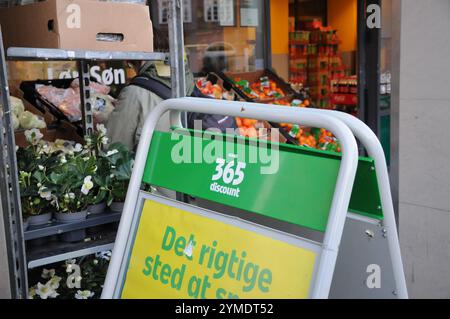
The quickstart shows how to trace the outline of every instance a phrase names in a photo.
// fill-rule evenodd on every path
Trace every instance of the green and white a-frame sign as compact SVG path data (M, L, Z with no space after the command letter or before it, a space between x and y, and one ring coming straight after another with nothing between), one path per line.
M149 115L144 126L124 209L102 297L107 298L389 298L408 298L399 245L387 168L383 150L376 136L365 124L352 116L339 112L191 98L165 100ZM155 132L156 123L164 113L169 112L174 127L181 127L179 113L183 111L216 114L325 128L333 133L341 143L342 154L338 154L267 142L259 145L254 141L237 137L224 138L220 133L201 134L197 131L177 130L170 132ZM143 184L190 195L203 205L190 205L141 190ZM262 149L273 152L276 144L279 163L277 171L263 173L261 161L250 157ZM188 148L211 151L209 161L197 161L194 154L179 153L181 144ZM357 138L370 157L358 157Z

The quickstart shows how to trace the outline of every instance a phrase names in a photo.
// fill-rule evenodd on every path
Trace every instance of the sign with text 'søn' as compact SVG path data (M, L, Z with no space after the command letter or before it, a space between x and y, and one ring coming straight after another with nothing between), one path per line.
M308 298L310 291L310 284L312 280L317 253L311 249L305 248L234 225L210 218L176 207L175 203L164 203L156 198L144 200L143 207L131 254L122 292L122 298L184 298L217 299L252 298Z

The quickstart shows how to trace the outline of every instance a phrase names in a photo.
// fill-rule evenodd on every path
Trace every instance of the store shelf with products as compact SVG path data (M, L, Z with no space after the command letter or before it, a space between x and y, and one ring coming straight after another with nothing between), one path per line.
M343 111L356 116L358 112L358 82L356 76L352 77L343 77L336 80L331 80L331 88L330 101L332 108L336 110Z
M79 84L81 112L82 116L80 125L73 123L63 116L57 116L58 121L62 118L68 123L74 126L76 131L81 135L91 135L94 130L94 118L93 105L89 100L91 96L91 78L89 70L89 66L96 61L145 61L149 60L156 61L156 60L165 61L168 59L168 55L164 53L154 52L131 52L109 51L81 50L50 49L42 48L10 47L7 51L7 59L13 61L33 61L37 60L50 61L76 61L79 77ZM38 108L43 104L48 106L49 103L44 103L33 103ZM48 109L55 115L55 107Z
M341 41L337 35L337 31L330 27L324 27L320 24L311 25L311 29L305 30L299 30L290 32L289 52L290 60L289 76L291 83L299 83L309 88L311 98L316 107L328 109L332 109L332 100L330 95L331 87L331 81L345 76L346 71L346 67L343 62L339 49Z

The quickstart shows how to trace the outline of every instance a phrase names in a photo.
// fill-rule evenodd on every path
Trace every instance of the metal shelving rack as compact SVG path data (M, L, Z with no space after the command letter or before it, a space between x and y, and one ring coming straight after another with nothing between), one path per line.
M30 260L27 265L25 245L25 239L38 238L42 235L60 231L66 231L73 230L80 225L65 226L52 224L41 229L31 229L24 234L22 224L19 189L18 184L14 134L9 116L2 116L0 126L0 132L4 132L0 137L0 144L5 151L0 158L0 183L1 201L5 223L4 230L0 226L0 239L3 235L6 239L9 269L0 271L0 276L6 273L9 278L11 298L26 298L28 293L27 268L32 268L67 259L79 257L101 251L112 249L115 238L115 233L107 232L99 235L92 241L62 245L51 243L40 249L36 249L27 253ZM92 109L89 101L90 93L90 85L89 66L93 61L132 60L170 60L172 75L172 87L173 97L179 97L184 96L185 74L183 59L184 55L184 42L181 1L171 0L169 10L169 32L170 54L160 53L125 52L114 52L79 50L71 50L32 48L9 48L7 52L7 60L37 61L76 61L79 71L84 133L89 135L93 130L93 118ZM6 115L10 112L8 97L9 92L7 83L5 53L3 49L0 29L0 97L5 107ZM83 227L90 227L96 225L102 225L113 222L106 219L115 217L110 216L104 220L87 220Z
M83 242L74 243L56 242L51 243L44 246L37 246L27 245L26 251L27 259L27 265L29 269L69 259L92 254L102 251L109 250L113 248L115 237L115 230L101 230L89 235ZM24 232L24 239L26 243L36 239L47 238L51 236L58 235L72 231L110 224L119 222L121 217L121 213L106 212L101 214L89 215L87 220L79 222L69 223L70 224L59 223L55 221L42 226L31 226L28 230Z
M103 213L96 215L90 215L87 220L81 222L69 223L65 224L56 222L50 223L43 226L31 226L24 234L24 240L26 241L40 238L54 235L58 235L63 233L72 231L116 222L120 221L121 213Z
M10 230L14 225L14 233L5 234L7 238L15 238L23 245L16 250L16 261L20 261L18 269L10 272L14 274L16 281L23 283L22 292L15 295L18 299L26 296L26 282L27 268L33 268L102 251L113 249L116 231L111 229L99 233L89 237L84 242L74 243L51 242L42 247L33 247L29 245L25 251L23 242L56 235L75 230L120 222L121 213L108 213L90 216L86 221L69 224L62 224L54 222L43 226L33 227L23 233L22 228L20 209L20 198L17 192L11 192L11 200L15 201L14 205L3 203L4 210L10 207L11 213L6 215L15 217L8 222ZM165 60L169 57L165 53L151 52L118 52L32 48L11 47L7 51L7 59L11 61L76 61L79 73L80 87L80 95L82 108L84 135L93 134L94 128L92 107L90 99L90 65L96 61L112 61L135 60L139 61L156 60ZM8 139L2 140L8 148L9 161L15 157L14 134L9 123L5 123ZM7 96L6 61L2 61L2 69L5 73L4 77L5 89L1 96ZM15 167L14 171L17 175L17 165L11 165L8 167ZM14 267L15 263L11 262L10 267ZM17 244L10 243L13 248ZM18 180L12 176L12 180Z
M3 41L0 28L0 102L3 108L0 123L0 146L2 150L0 153L0 195L4 224L4 229L0 229L0 238L5 237L6 251L8 259L8 275L10 284L11 298L26 298L28 289L27 286L27 274L22 224L22 218L17 166L14 132L11 115L11 109L9 99L9 91ZM1 272L5 273L4 268Z
M83 118L83 126L85 135L89 135L93 133L94 129L92 106L90 100L90 66L94 61L133 60L141 61L150 60L166 60L166 54L151 52L147 53L143 52L119 52L97 51L52 49L38 48L28 48L10 47L7 52L8 60L14 60L31 61L35 60L56 61L77 61L80 84L80 94ZM69 245L62 243L49 245L44 251L44 254L40 253L34 249L27 250L29 268L39 266L89 254L104 250L112 249L114 240L114 234L108 234L105 238L101 238L98 244L97 240ZM60 224L52 224L27 231L24 236L25 241L32 239L40 238L84 228L116 222L120 220L120 214L103 214L100 216L95 216L79 223L69 224L64 225Z
M37 246L27 250L27 255L28 259L27 264L28 269L32 269L37 267L55 263L58 262L83 256L94 254L98 252L113 250L116 235L116 231L106 229L88 237L82 242L69 243L59 242L58 241L46 243L45 245ZM78 227L85 228L85 225L78 225Z

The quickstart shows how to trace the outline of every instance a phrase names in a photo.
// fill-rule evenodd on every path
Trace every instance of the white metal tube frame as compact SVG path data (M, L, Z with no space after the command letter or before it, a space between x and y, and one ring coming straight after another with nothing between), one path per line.
M352 131L355 137L359 140L366 150L368 154L375 162L375 170L377 174L377 180L379 187L382 209L384 216L384 221L383 226L386 231L389 249L397 291L395 292L400 299L408 299L408 294L401 254L393 204L388 170L384 151L379 140L373 131L363 122L357 118L344 112L315 109L306 109L305 111L312 114L327 114L343 121ZM290 112L295 113L295 109L289 109Z
M328 297L347 213L358 164L358 150L356 141L350 129L340 120L325 113L313 114L305 109L296 108L294 112L289 109L270 105L197 98L181 98L165 100L161 103L150 113L145 122L137 152L134 166L113 252L102 295L103 299L110 299L117 295L122 278L118 278L122 272L127 244L127 240L131 230L133 216L137 203L146 162L156 124L163 114L171 110L171 123L181 125L180 112L185 111L232 116L277 122L287 122L307 126L324 128L332 132L340 141L342 152L342 159L333 198L321 251L312 288L311 297L324 299Z

